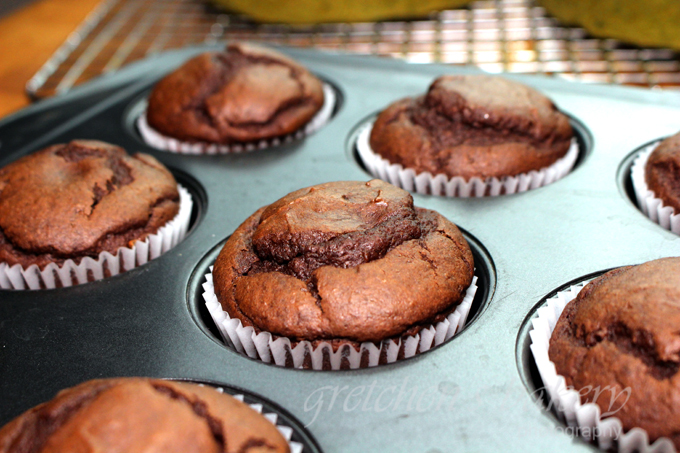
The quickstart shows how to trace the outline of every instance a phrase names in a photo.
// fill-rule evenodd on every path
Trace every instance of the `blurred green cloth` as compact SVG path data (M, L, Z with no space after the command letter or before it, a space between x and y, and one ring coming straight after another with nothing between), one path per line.
M392 19L411 19L423 17L431 12L446 9L458 8L470 2L470 0L213 0L214 3L228 10L246 15L258 22L300 24L311 24L333 22L369 22Z
M538 0L538 3L545 7L549 13L567 24L579 25L584 28L592 35L603 38L613 38L633 44L642 46L667 47L680 50L680 1L676 0Z

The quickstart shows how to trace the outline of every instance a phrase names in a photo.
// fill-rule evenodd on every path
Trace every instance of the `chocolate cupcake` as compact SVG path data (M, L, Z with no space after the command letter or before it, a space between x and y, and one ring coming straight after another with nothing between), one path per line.
M657 197L661 199L664 205L672 207L676 213L680 213L680 132L661 142L654 150L649 157L645 170L645 179L649 188Z
M190 453L222 452L281 453L290 451L287 442L271 422L243 403L212 388L189 383L140 378L120 378L89 381L62 391L52 400L30 409L0 429L0 453L17 453L29 451L52 452L77 451L154 451Z
M141 264L174 246L186 232L191 211L191 200L186 190L181 189L182 197L172 174L152 156L144 154L128 155L122 148L99 141L76 140L66 144L54 145L24 157L0 169L0 285L23 290L24 285L33 289L82 283L118 273Z
M304 134L305 126L310 124L313 130L328 119L333 108L332 99L325 105L325 92L330 98L334 96L330 87L324 88L322 82L297 62L275 51L254 45L239 43L230 45L222 52L209 52L198 55L158 82L149 96L146 114L140 117L140 131L148 143L159 148L183 152L226 152L242 150L245 145L266 147L272 144L271 140L290 136L299 131ZM324 118L314 118L320 112Z
M658 143L654 143L643 148L635 160L631 169L631 177L639 208L652 220L676 234L680 235L680 132Z
M390 182L414 186L407 189L453 196L479 196L512 193L542 186L564 176L573 165L578 154L568 118L557 110L551 100L528 86L500 77L481 75L450 75L437 78L424 96L397 101L380 113L371 128L364 131L359 140L359 152L370 170L376 175L389 178ZM416 185L424 186L421 191Z
M211 278L216 299L226 314L257 333L266 332L276 338L285 337L295 345L305 341L304 349L331 346L336 353L340 346L350 346L357 354L362 366L375 365L388 348L381 352L381 343L387 346L389 339L404 340L396 347L394 359L404 354L405 339L442 322L462 303L473 280L474 264L469 246L456 226L436 212L414 207L410 194L380 180L366 182L332 182L295 191L254 213L232 234L216 260ZM335 367L309 356L310 364L302 356L294 366ZM367 353L361 343L371 344L377 355L369 361ZM437 345L457 330L453 325L453 332L441 331ZM270 353L259 351L260 358L268 361ZM417 346L422 350L431 347L431 343ZM425 335L432 340L434 330Z
M567 414L568 420L594 432L604 431L606 443L599 443L602 448L608 449L614 439L618 439L619 448L629 452L631 444L646 452L647 442L671 443L680 448L680 419L675 408L680 400L680 376L677 372L680 365L680 344L677 337L677 323L680 319L680 258L664 258L639 265L619 268L606 273L587 284L563 310L555 308L554 313L559 316L549 340L549 352L541 347L532 348L546 386L554 394L555 406ZM560 386L559 376L565 379ZM552 323L548 317L546 324ZM549 305L548 312L553 313Z

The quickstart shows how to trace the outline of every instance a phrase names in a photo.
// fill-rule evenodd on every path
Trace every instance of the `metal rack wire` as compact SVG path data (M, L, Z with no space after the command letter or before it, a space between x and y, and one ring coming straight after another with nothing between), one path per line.
M615 40L590 38L583 29L561 26L532 0L502 0L473 2L467 8L443 11L432 15L426 20L328 24L302 27L282 25L257 25L243 17L224 13L201 0L104 0L27 84L27 93L35 99L63 92L98 75L116 70L128 63L165 50L221 40L247 40L401 58L417 63L473 64L489 72L511 72L545 74L587 82L616 83L649 87L680 89L680 55L668 49L646 49L623 44Z

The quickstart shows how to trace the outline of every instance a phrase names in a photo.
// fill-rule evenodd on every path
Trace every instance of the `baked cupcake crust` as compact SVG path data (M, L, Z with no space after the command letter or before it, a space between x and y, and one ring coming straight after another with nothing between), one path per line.
M456 226L434 211L416 208L409 193L379 180L366 182L333 182L298 190L255 212L229 238L217 259L213 270L215 293L224 310L241 320L244 325L294 339L311 341L320 340L378 341L400 335L451 312L462 300L473 276L474 264L469 246Z
M646 429L652 441L660 437L669 437L680 448L680 418L676 409L680 406L680 338L678 334L680 322L680 258L667 258L616 269L590 282L564 310L557 323L550 340L549 357L555 364L557 373L565 377L567 385L579 391L583 402L596 402L604 413L611 413L620 419L625 430L637 427Z
M195 384L140 378L120 378L89 381L61 392L52 400L30 409L0 429L0 453L39 451L45 453L69 451L122 451L184 453L242 453L289 452L288 445L274 425L243 403L210 387L202 387Z
M653 191L656 197L663 201L664 206L670 206L674 208L676 214L680 212L680 132L666 139L659 144L650 155L645 168L645 179L649 189Z
M200 141L223 144L248 142L282 136L296 131L309 121L323 105L324 99L322 83L305 68L293 60L275 51L250 44L237 43L228 46L224 52L205 53L193 58L164 78L155 86L149 98L147 113L147 120L150 126L165 135L189 142Z
M66 144L54 145L24 157L0 169L0 261L10 265L19 264L25 268L33 264L43 268L50 263L62 264L66 259L73 259L77 263L85 256L97 257L103 250L114 254L119 247L127 247L155 232L177 214L179 209L179 195L176 183L171 173L152 156L140 153L130 156L121 148L104 142L77 140Z
M484 75L451 75L437 78L424 96L403 99L392 104L377 117L370 135L370 143L372 150L392 163L413 169L418 173L427 172L466 179L511 176L548 167L566 154L571 144L573 132L567 117L558 111L550 99L530 87L504 78Z

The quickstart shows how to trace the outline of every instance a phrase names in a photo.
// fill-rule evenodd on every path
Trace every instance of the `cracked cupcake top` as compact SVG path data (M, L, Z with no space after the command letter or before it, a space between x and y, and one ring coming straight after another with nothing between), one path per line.
M47 453L64 451L202 453L273 453L289 451L287 443L273 424L245 404L212 388L187 383L139 378L119 378L89 381L72 388L61 391L54 399L31 409L0 429L0 453L37 452Z
M666 139L657 146L649 157L645 170L645 179L649 189L653 191L656 197L661 199L665 206L670 206L674 208L676 214L680 213L680 132Z
M298 190L259 210L246 220L228 240L217 259L213 271L216 296L229 315L255 328L294 339L315 340L347 339L353 341L377 341L402 334L449 313L461 302L473 276L474 264L469 246L456 226L434 211L414 208L411 194L382 181L374 180L368 182L333 182Z
M322 106L324 98L321 82L306 69L291 59L277 52L250 44L232 44L223 52L202 54L192 59L160 81L154 88L149 98L147 117L149 125L165 135L189 142L198 141L227 144L267 139L292 133L307 123Z
M380 113L371 131L370 142L372 150L389 161L420 172L429 172L433 175L444 174L450 177L477 178L512 176L548 167L566 154L570 146L573 133L567 117L558 111L551 100L530 87L501 77L482 75L450 75L437 78L424 96L397 101Z
M35 263L42 268L51 262L60 263L67 259L78 261L84 256L96 256L103 251L114 253L120 247L128 247L136 240L142 240L174 217L179 209L179 195L173 175L152 156L144 154L129 155L120 147L97 141L76 140L66 144L55 145L24 157L0 169L0 261L12 265L18 263L25 268Z
M639 426L649 433L651 441L663 436L668 437L680 448L680 418L676 415L680 402L680 294L680 258L665 258L638 265L615 269L592 281L565 308L556 325L550 340L549 356L556 366L557 373L565 377L568 385L580 391L583 402L596 402L603 412L611 412L622 421L625 430Z

